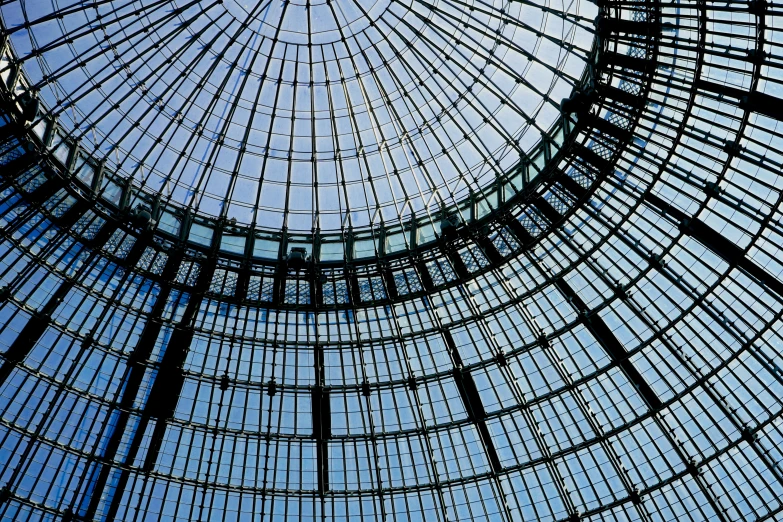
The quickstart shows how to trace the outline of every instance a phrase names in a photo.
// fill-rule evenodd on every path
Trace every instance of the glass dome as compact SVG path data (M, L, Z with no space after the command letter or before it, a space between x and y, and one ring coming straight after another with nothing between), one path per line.
M595 5L584 2L395 2L388 0L279 1L251 2L227 0L216 2L102 2L86 5L37 4L33 13L17 1L4 4L2 13L12 44L30 80L49 109L58 114L58 125L86 152L135 185L202 216L221 217L269 229L330 231L402 222L458 203L505 175L550 132L560 118L559 103L581 79L592 44Z
M783 123L781 8L766 1L736 2L603 0L592 4L375 3L273 4L137 2L46 3L8 0L0 12L0 520L19 521L486 521L770 521L783 519ZM245 155L289 162L291 184L255 176L257 195L276 182L293 197L298 136L318 137L318 130L278 129L290 142L265 155L245 149L226 164L227 190L207 206L207 188L224 164L215 157L259 140L230 137L264 127L246 118L254 106L279 122L290 120L300 63L313 105L344 88L349 105L300 109L310 124L377 117L397 106L389 141L332 128L332 158L313 159L310 165L344 165L342 138L381 145L355 158L429 151L428 136L452 140L441 158L464 158L464 169L425 189L443 194L433 210L370 199L346 206L333 226L311 224L316 206L299 209L309 222L294 229L294 208L278 197L269 207L282 221L264 231L259 200L250 202L248 222L230 220ZM405 174L383 165L344 183L368 189ZM167 90L188 110L175 118L168 100L160 112L150 100ZM377 211L393 225L361 227L352 214ZM369 92L352 99L351 89L371 85L398 93L394 100ZM149 137L156 124L176 126L182 142L162 132L160 144ZM186 172L192 175L154 184L155 172ZM344 70L345 84L325 81L331 66ZM153 166L173 149L180 152L165 169ZM523 141L497 143L493 128ZM487 108L480 126L469 106ZM300 185L315 189L315 169ZM439 164L433 153L419 172ZM315 70L325 72L317 96Z

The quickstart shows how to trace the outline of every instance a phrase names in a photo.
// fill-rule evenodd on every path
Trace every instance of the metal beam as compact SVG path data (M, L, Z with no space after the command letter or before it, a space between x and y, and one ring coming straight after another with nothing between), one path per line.
M608 84L598 83L596 85L596 91L599 96L605 97L636 109L641 109L645 104L645 100L642 96L638 96L614 86Z
M30 204L37 205L42 203L52 197L55 193L66 185L66 181L58 176L51 177L47 176L47 181L41 185L26 197Z
M311 401L313 432L313 437L316 442L317 472L318 492L322 497L329 489L328 472L329 474L328 441L331 435L331 416L329 391L324 388L325 378L324 356L323 347L315 344L314 362L315 384L311 392Z
M388 265L381 265L381 268L380 268L385 285L387 293L387 297L390 299L397 299L399 296L399 292L395 282L394 275L392 271Z
M453 338L448 330L443 330L443 336L448 348L451 353L455 363L454 376L455 382L469 418L475 425L486 452L488 460L494 473L500 473L503 469L500 459L486 423L486 413L474 380L470 372L462 368L462 362Z
M589 314L590 310L581 298L563 278L558 278L554 284L584 318L585 325L614 363L618 365L651 409L656 410L660 409L662 405L661 400L632 363L625 348L616 337L612 331L598 314Z
M419 257L414 260L414 264L421 283L424 290L429 293L435 290L435 286L430 273L423 258Z
M764 93L756 91L748 91L738 88L701 79L699 79L696 84L699 90L707 91L720 96L725 96L738 99L739 107L745 110L756 112L777 120L783 120L783 99Z
M679 223L680 231L694 238L729 264L738 267L775 293L779 298L783 300L783 282L750 259L743 249L698 218L686 215L683 211L666 202L656 194L646 193L643 198L652 206L665 215L669 216Z
M215 257L210 257L201 262L199 275L179 324L175 326L174 331L169 340L145 405L143 415L148 418L157 418L144 464L144 470L150 471L156 462L168 420L172 418L181 393L185 378L183 368L194 335L192 323L201 306L204 296L210 285L216 268Z
M15 120L11 120L0 128L0 144L13 137L15 138L25 133L25 126L18 124Z
M312 279L312 286L314 294L312 304L317 307L320 307L324 305L324 285L327 280L326 274L318 268L314 268Z
M250 271L251 263L250 258L253 258L253 243L255 240L252 233L249 233L245 242L245 252L241 267L237 273L237 285L234 291L234 296L239 304L248 299L247 298L247 292L250 285Z
M610 172L612 164L593 150L583 145L575 146L575 151L578 156L582 158L583 161L593 166L598 171L602 173Z
M491 264L498 265L503 262L503 256L501 255L492 241L488 236L482 233L478 233L474 238L477 243Z
M564 216L553 207L546 199L539 195L534 198L533 202L536 207L547 219L550 223L554 225L558 223L564 219Z
M51 319L51 315L63 299L74 286L74 281L70 279L65 279L41 309L33 314L9 348L3 354L4 361L0 367L0 387L4 384L16 366L23 361L44 333Z
M644 58L640 58L612 51L601 54L601 59L606 61L621 68L629 69L637 71L641 73L645 72L647 68L651 66L652 62Z
M349 299L352 305L357 306L361 304L361 291L355 268L348 266L344 271L347 282Z
M313 261L306 271L307 279L308 302L311 306L315 306L319 298L319 292L322 297L322 289L317 277L318 272ZM319 304L322 304L322 300Z
M273 277L272 302L273 305L278 305L283 302L285 294L285 284L287 273L286 265L284 262L280 262L276 268Z
M2 172L5 178L15 178L38 161L39 157L37 153L33 152L28 152L14 159L3 165Z
M62 217L58 219L53 216L50 216L61 229L68 229L74 225L90 208L90 204L84 199L79 199L76 203L69 208Z
M464 281L470 277L470 274L462 258L453 246L448 244L443 244L442 249L443 253L450 262L458 278Z
M516 217L510 215L503 221L506 225L517 238L521 245L526 246L530 245L536 240L532 235Z
M151 471L157 460L165 432L167 422L173 417L184 383L185 377L181 367L187 356L194 334L193 329L188 325L176 325L167 344L163 359L160 364L143 412L144 417L148 419L155 418L156 420L143 466L144 471Z
M561 170L557 170L554 176L554 180L575 199L580 200L586 198L589 194L588 190L583 187L575 180L570 176Z
M145 362L149 359L163 324L161 319L171 291L171 286L165 283L161 288L137 343L130 355L121 388L122 394L117 404L117 415L103 453L96 463L100 468L96 473L95 482L85 495L82 505L87 509L85 518L89 520L93 518L113 467L112 463L116 460L116 455L130 418L132 406L139 393L146 368ZM162 272L163 281L172 281L182 260L182 251L171 251ZM135 456L141 442L141 436L134 436L127 454ZM145 422L137 428L135 435L144 431ZM123 464L127 464L133 457L125 457ZM123 488L118 486L115 491Z
M237 302L240 303L244 302L247 298L250 279L250 272L249 265L245 262L239 270L238 269L234 296Z
M146 428L153 416L157 417L143 466L143 470L150 471L156 462L168 420L172 417L184 383L184 376L182 366L189 350L193 335L192 322L201 305L206 289L208 289L215 270L214 257L202 264L198 278L180 322L176 325L174 333L168 341L165 352L153 384L141 414L141 419L129 443L129 448L121 469L120 476L114 489L106 516L106 520L113 520L118 510L121 496L116 493L124 490L131 471L126 467L134 461L141 446ZM136 360L138 385L135 380L130 405L138 393L140 381L146 371L146 365L142 362L148 359L159 333L161 324L151 325L149 338L141 338L134 353L139 352ZM178 259L171 267L167 280L173 279L181 260L179 252ZM101 491L96 487L94 495L100 498ZM165 299L159 299L161 306L165 307ZM120 432L116 435L121 439L124 434ZM166 270L170 268L167 262Z
M592 116L590 120L590 125L601 133L612 137L623 143L627 143L631 141L633 137L631 132L616 125L607 119L596 116Z
M660 32L661 26L657 19L645 20L631 20L606 16L601 16L597 23L599 32L605 35L612 33L625 33L633 36L638 35L644 35L649 36Z
M609 356L621 369L651 409L656 410L660 408L662 404L660 399L628 358L627 352L612 331L598 314L589 314L590 310L581 298L562 277L555 280L554 284L584 319L585 325ZM551 212L557 212L554 208L550 206Z
M0 367L0 387L5 382L16 366L24 360L45 332L51 320L51 316L75 284L76 280L80 278L82 272L90 267L92 261L100 252L98 246L94 246L88 258L82 265L79 272L72 277L64 280L39 311L35 312L14 341L3 354L4 361ZM95 238L91 241L90 245L101 245L106 242L116 228L116 224L108 222L100 229Z

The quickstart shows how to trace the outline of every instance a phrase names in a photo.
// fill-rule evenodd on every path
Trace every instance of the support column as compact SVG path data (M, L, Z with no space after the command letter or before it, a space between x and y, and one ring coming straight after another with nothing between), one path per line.
M86 248L92 249L88 258L84 262L79 271L72 277L64 280L39 311L35 312L15 340L3 355L4 360L0 368L0 387L5 382L16 366L24 360L45 332L47 327L51 320L51 316L85 270L89 269L94 258L100 254L100 248L109 238L116 228L116 223L110 222L105 224Z
M312 412L313 434L316 444L318 491L319 495L323 497L329 489L329 469L328 440L331 434L330 393L324 388L325 376L323 347L316 344L314 357L315 385L311 391L312 405Z
M476 427L485 450L493 472L500 473L503 469L495 446L486 423L486 413L474 380L470 372L462 368L462 362L451 333L444 329L443 336L455 362L454 379L469 418Z
M646 381L630 360L624 346L619 341L612 331L598 314L589 314L590 310L581 298L563 278L558 278L554 284L581 315L584 319L584 324L602 347L613 362L619 366L629 380L634 386L652 411L661 408L662 402L652 388Z
M647 193L644 197L645 201L663 214L670 217L679 223L680 231L694 238L729 264L740 268L776 294L778 298L783 299L783 282L747 257L745 251L730 240L696 217L686 215L683 211L666 202L655 194Z

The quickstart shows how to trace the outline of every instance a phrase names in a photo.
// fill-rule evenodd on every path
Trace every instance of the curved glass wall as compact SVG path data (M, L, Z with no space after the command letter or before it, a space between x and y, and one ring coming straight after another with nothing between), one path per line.
M547 148L535 180L486 212L437 229L432 238L394 251L388 238L342 236L334 259L323 259L331 244L311 235L300 258L295 234L255 238L235 246L233 224L206 226L194 211L186 234L141 225L125 188L115 205L91 191L66 168L79 151L58 160L52 124L43 134L23 76L10 62L3 65L0 200L0 464L0 517L9 520L193 520L432 521L777 520L782 514L783 375L782 169L781 10L773 3L681 2L601 2L587 81L557 104L571 129L559 147ZM225 16L254 22L259 39L276 26L292 40L308 32L287 23L281 7L270 23L225 2ZM342 24L358 35L372 18L356 15ZM319 38L328 39L329 18L323 18Z

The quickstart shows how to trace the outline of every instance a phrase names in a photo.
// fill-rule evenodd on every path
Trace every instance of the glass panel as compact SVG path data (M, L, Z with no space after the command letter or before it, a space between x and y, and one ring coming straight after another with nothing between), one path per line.
M253 255L256 257L270 259L278 259L279 255L280 245L279 241L268 238L256 236L254 243Z
M344 259L344 243L340 242L329 242L327 243L322 243L320 247L320 260L325 261L338 261Z
M358 239L354 241L354 258L358 259L370 257L374 257L377 252L376 247L376 243L374 239Z
M113 181L108 177L104 177L104 179L101 194L104 199L108 202L116 206L119 205L122 195L123 191L123 187L119 185Z
M212 227L195 222L191 224L191 225L188 237L189 240L204 246L210 246L211 244L214 233L214 229Z
M158 225L158 229L178 237L179 233L181 224L181 219L168 211L163 211L161 214Z
M404 232L389 234L386 237L386 253L392 253L404 250L407 248L406 233Z
M221 238L221 250L237 254L243 254L245 249L246 236L242 235L233 235L224 232Z

